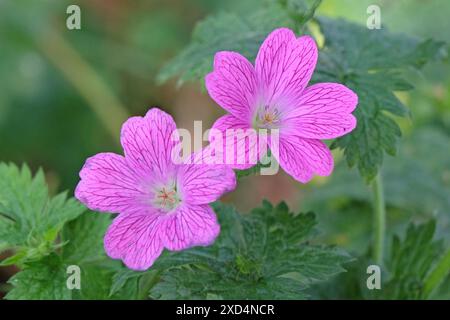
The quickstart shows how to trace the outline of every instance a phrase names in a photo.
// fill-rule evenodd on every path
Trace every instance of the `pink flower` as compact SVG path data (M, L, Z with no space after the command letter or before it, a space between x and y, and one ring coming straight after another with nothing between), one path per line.
M243 56L234 52L217 52L214 61L214 71L206 76L206 87L211 97L229 113L215 121L213 128L220 130L225 137L227 129L278 129L279 139L275 139L269 134L266 142L283 169L297 180L304 183L308 182L315 175L328 176L333 171L333 159L330 151L320 139L331 139L347 134L356 127L356 119L351 113L356 107L358 99L355 93L343 85L335 83L319 83L307 87L316 64L318 55L317 47L313 39L308 36L296 37L292 31L286 28L281 28L273 31L266 39L260 48L254 66ZM242 169L252 164L241 165L234 163L233 167ZM263 155L258 150L259 158ZM227 150L234 146L226 146Z
M195 246L206 246L213 243L220 230L215 214L208 204L218 199L222 194L235 188L236 182L233 170L223 165L175 164L172 160L172 151L178 142L170 137L177 128L171 116L155 107L143 117L133 117L127 120L122 127L121 140L125 156L109 153L100 153L88 159L80 173L81 180L78 185L75 192L76 197L92 210L119 213L109 228L104 239L105 250L111 258L120 259L131 269L143 270L149 268L165 248L176 251Z

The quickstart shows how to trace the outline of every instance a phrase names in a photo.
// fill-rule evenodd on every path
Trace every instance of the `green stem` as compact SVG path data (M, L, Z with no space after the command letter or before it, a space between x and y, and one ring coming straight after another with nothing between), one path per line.
M143 277L139 282L139 286L138 299L140 300L144 300L148 299L150 290L159 282L161 274L161 271L157 270L159 271L152 271L145 275Z
M424 296L427 298L441 283L444 279L450 272L450 249L449 249L425 280L424 289Z
M374 215L374 236L373 257L374 261L380 266L381 266L383 262L383 258L385 235L386 211L385 206L383 186L382 178L380 172L375 178L373 184Z

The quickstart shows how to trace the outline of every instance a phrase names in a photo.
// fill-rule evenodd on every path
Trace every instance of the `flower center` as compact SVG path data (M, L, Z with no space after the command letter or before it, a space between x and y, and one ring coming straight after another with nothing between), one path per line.
M253 124L254 128L260 128L269 129L278 128L280 124L281 121L280 112L277 107L273 106L264 105L264 106L259 107L256 112L255 116L253 120Z
M170 211L176 208L181 201L180 197L177 192L176 186L174 183L173 185L165 186L158 188L157 189L155 195L154 204L159 208L164 210L165 211Z

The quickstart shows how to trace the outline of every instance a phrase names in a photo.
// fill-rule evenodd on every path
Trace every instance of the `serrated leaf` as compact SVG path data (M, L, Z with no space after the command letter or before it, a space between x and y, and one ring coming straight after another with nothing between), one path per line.
M133 299L137 293L131 282L117 289L114 293L110 295L114 275L120 268L120 263L107 257L104 252L103 245L103 236L111 220L110 215L91 212L87 212L65 226L60 238L67 243L58 252L37 261L31 261L26 264L23 269L12 278L10 283L14 286L7 296L8 299L106 299ZM66 283L69 275L66 273L68 266L77 265L80 269L80 279L81 289L68 290ZM28 285L32 287L32 291L27 291L23 288ZM50 278L45 280L45 276ZM33 281L32 285L28 281Z
M139 280L137 279L143 276L143 272L137 272L133 270L123 268L114 274L112 280L112 284L110 288L109 295L110 297L113 296L122 290L127 284L131 282L130 280L136 279L137 282ZM135 284L137 287L137 283Z
M269 32L274 29L283 26L293 28L295 25L288 13L279 3L272 3L261 9L258 9L248 15L242 16L230 13L221 13L217 15L208 17L204 20L198 23L193 32L191 43L185 49L160 71L158 78L158 82L164 82L175 76L179 76L179 84L189 80L197 80L202 79L207 73L211 71L213 63L213 58L216 52L225 50L238 52L245 56L252 61L255 57L260 45Z
M383 289L380 294L381 298L388 299L417 299L424 298L424 282L428 273L443 251L442 242L434 239L436 221L431 220L427 223L419 225L410 224L403 240L396 236L393 238L390 255L387 261L386 266L390 275L389 280L383 285Z
M180 253L185 257L192 254L190 262L163 270L161 280L151 291L151 298L168 299L204 299L213 296L229 299L306 299L305 289L313 283L324 280L343 271L342 264L350 260L349 256L343 252L331 247L311 245L309 241L312 237L315 218L313 213L293 215L284 202L275 207L265 201L263 206L252 211L250 215L240 215L232 207L219 203L213 205L219 217L222 229L220 237L213 246L205 248L196 248ZM164 256L158 260L165 260Z
M410 223L403 236L393 235L391 242L390 251L381 270L381 288L377 290L368 290L366 283L368 277L367 266L374 264L367 255L363 255L348 266L349 270L328 282L314 287L313 293L316 299L358 299L409 300L427 299L432 289L438 289L439 284L450 274L448 254L444 255L443 242L436 239L435 234L436 221L432 219L426 223L416 224ZM429 276L438 264L445 269L438 270L434 275L438 278L429 283ZM440 295L448 295L448 289L441 285L442 289Z
M103 257L106 258L103 246L103 238L106 231L112 220L111 215L88 211L77 219L67 224L63 230L61 237L63 241L68 241L67 245L62 248L64 261L78 263L80 264L98 260Z
M105 233L111 221L111 215L88 211L77 219L67 224L62 233L62 239L68 241L67 245L63 247L60 255L62 260L61 268L65 268L69 265L76 265L80 267L81 273L81 290L74 290L72 299L84 299L133 298L135 293L130 291L125 297L120 295L130 288L129 286L125 286L117 290L111 296L110 293L114 275L120 268L120 263L107 257L104 250L103 239Z
M8 248L14 248L20 251L23 259L13 259L15 263L24 263L28 261L38 259L54 250L54 242L58 233L66 222L74 219L86 209L74 199L68 199L66 193L62 193L52 198L49 195L43 172L39 170L33 178L30 169L25 165L20 168L12 164L0 163L0 233L1 237L0 250Z
M403 116L409 115L407 109L396 97L393 92L408 90L413 86L401 75L406 69L419 68L429 61L434 59L443 49L444 43L431 40L421 41L404 35L392 34L385 30L371 30L366 27L340 20L321 17L318 21L325 38L325 45L320 54L314 82L339 82L345 84L356 92L359 98L359 104L354 114L358 121L356 129L351 133L336 140L331 146L343 149L349 166L357 166L361 175L368 181L375 177L383 161L384 153L394 155L397 149L396 144L401 132L399 127L390 115Z
M11 300L67 300L71 298L71 292L66 285L66 270L60 267L61 260L55 255L50 255L38 262L34 263L12 277L8 282L13 285L13 289L7 294L5 298Z

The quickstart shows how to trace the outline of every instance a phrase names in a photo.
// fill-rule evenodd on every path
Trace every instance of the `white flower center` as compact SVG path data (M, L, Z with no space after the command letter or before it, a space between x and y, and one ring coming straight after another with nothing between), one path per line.
M177 184L173 183L168 185L157 188L155 193L154 204L159 208L165 211L170 211L174 209L178 206L181 201L181 199L177 191L176 185Z
M280 112L276 106L271 106L265 105L257 108L253 122L253 127L256 129L260 128L267 129L272 129L279 128L281 121L281 116Z

